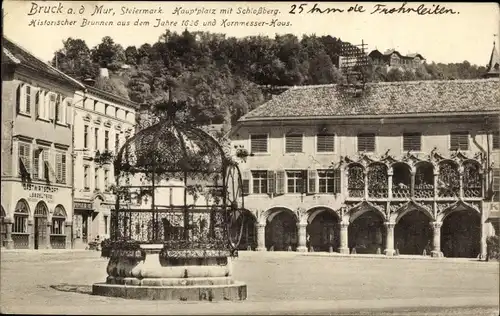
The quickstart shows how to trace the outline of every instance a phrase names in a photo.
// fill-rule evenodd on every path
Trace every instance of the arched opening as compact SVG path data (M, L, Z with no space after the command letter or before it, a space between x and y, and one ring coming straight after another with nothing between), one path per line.
M360 198L364 197L365 186L364 183L364 169L362 165L358 164L350 164L348 167L348 193L349 197L356 197Z
M481 227L480 216L476 211L463 209L455 211L444 218L442 227L441 228L441 249L445 257L453 257L476 258L480 252Z
M233 224L231 228L231 232L234 237L235 242L239 236L242 225L243 223L243 228L241 234L241 239L238 248L240 250L253 250L257 247L256 230L256 219L248 210L244 210L240 215Z
M414 198L434 198L434 168L432 164L428 162L421 162L416 165L415 177L415 181Z
M14 222L12 229L12 237L15 249L28 249L29 247L28 219L30 212L28 204L24 199L17 201L13 216Z
M379 163L372 163L368 168L368 193L369 197L374 198L384 198L388 197L388 177L387 166L383 164Z
M6 232L7 231L5 221L6 214L4 209L2 205L1 207L0 220L0 243L1 247L5 247L5 240L7 239Z
M34 217L34 249L45 248L47 241L48 236L47 232L48 214L48 209L46 204L42 200L35 206Z
M51 235L50 238L51 247L54 249L62 249L66 248L65 224L67 216L65 209L62 205L57 205L54 210L52 217Z
M349 250L350 248L352 253L354 249L357 254L379 254L383 253L384 248L383 244L385 239L386 234L384 224L384 220L382 216L374 210L367 210L351 222L348 229Z
M438 197L458 197L459 195L460 184L458 166L457 164L451 161L444 161L439 164Z
M393 172L392 189L394 198L409 198L411 192L410 188L411 184L411 173L410 168L407 164L403 163L395 163L392 168Z
M413 255L422 255L425 249L426 254L430 255L430 251L432 250L432 229L429 218L426 214L419 210L413 209L402 216L397 223L394 230L395 238L395 247L399 252L400 254Z
M335 251L339 248L340 244L339 228L338 227L339 221L338 216L327 210L319 210L320 212L314 216L314 217L307 227L308 241L307 247L315 252L320 251L327 251L325 252Z
M482 189L481 168L478 162L472 161L466 161L463 165L463 193L465 197L478 198L482 196Z
M290 250L294 251L296 249L298 241L297 222L296 218L292 212L285 209L277 210L269 216L267 225L266 226L266 248L271 251L286 251Z

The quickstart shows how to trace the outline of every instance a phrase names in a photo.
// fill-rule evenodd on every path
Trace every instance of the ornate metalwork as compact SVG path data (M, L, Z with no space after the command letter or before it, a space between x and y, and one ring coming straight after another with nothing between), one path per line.
M232 227L243 211L242 179L238 166L216 139L200 128L186 122L182 123L176 119L176 106L166 108L168 114L168 118L161 118L129 139L118 152L114 163L116 180L116 205L111 214L111 238L107 245L112 249L120 249L124 241L134 244L163 244L166 256L191 256L198 257L202 254L212 255L214 251L223 254L237 254L236 250L241 239L241 233L244 223L240 219L241 227Z
M371 163L368 169L368 196L371 198L384 198L388 197L388 173L387 166L381 163Z
M418 199L419 198L434 198L434 174L433 165L428 162L422 162L417 164L415 174L415 182L414 197Z
M438 195L440 197L459 197L460 181L460 176L457 164L452 161L446 160L439 163Z
M356 164L350 164L348 167L348 193L349 197L353 197L360 198L364 197L365 186L364 183L364 169L362 165Z
M478 198L482 196L482 182L480 170L480 166L478 163L471 161L465 161L463 164L463 191L464 197Z
M411 174L409 166L405 164L401 163L394 163L393 168L392 193L393 198L410 198L411 194Z

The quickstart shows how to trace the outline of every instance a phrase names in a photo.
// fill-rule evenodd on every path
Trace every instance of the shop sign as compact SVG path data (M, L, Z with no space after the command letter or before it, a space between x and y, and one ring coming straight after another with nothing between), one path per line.
M75 201L74 204L74 208L76 209L93 210L93 204L89 202L79 202Z
M44 185L40 185L25 183L21 184L23 185L24 190L29 191L28 198L29 201L32 201L43 200L49 203L53 203L54 199L54 198L53 194L48 194L51 193L56 193L58 192L58 188Z

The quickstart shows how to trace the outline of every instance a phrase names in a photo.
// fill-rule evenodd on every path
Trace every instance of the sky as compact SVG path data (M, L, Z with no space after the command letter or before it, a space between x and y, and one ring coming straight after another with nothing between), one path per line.
M154 44L166 29L181 32L187 27L181 23L188 23L187 30L192 31L207 31L239 37L254 35L269 35L292 33L300 37L304 34L330 35L354 44L367 43L367 53L373 49L384 50L394 48L403 54L419 52L429 62L453 63L466 60L473 64L484 66L488 63L494 41L498 42L500 30L500 11L497 3L417 3L389 2L385 3L351 2L194 2L76 1L19 1L11 0L2 2L3 10L4 35L45 61L51 60L54 52L62 47L62 42L69 37L84 39L90 48L98 44L104 36L110 36L125 48L130 45ZM419 14L415 12L384 14L381 9L400 9L404 4L404 9L417 9L420 5L429 12L437 7L452 10L456 14ZM259 26L248 26L229 25L233 22L251 22L269 23ZM61 20L75 23L71 26L38 25L40 23L55 23ZM83 25L84 21L103 22L113 22L113 26L93 25ZM175 26L157 26L158 20L178 24ZM138 21L149 22L149 26L133 26ZM154 9L149 13L133 13L137 10ZM232 14L222 14L221 9L232 9ZM385 5L377 11L376 4ZM102 9L92 16L97 7ZM53 13L44 13L48 7ZM357 5L357 10L347 10ZM117 25L129 22L129 26ZM132 13L121 14L127 10Z

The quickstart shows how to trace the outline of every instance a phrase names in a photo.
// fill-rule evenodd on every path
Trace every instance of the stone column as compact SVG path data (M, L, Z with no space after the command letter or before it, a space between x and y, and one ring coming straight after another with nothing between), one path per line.
M395 252L394 245L394 231L395 223L389 222L385 222L384 224L386 228L386 247L383 253L387 256L393 256Z
M390 200L393 196L392 187L393 189L393 170L391 166L388 171L388 197Z
M340 245L339 252L343 254L349 254L348 241L348 229L349 223L347 222L341 222L340 225Z
M6 229L6 234L5 245L6 249L13 249L14 247L14 243L12 237L12 233L13 219L9 218L6 218L5 217L4 222Z
M51 220L48 220L47 224L46 225L46 238L45 243L46 241L45 248L47 249L51 249L51 232L52 225Z
M441 230L442 222L431 222L431 225L433 229L433 249L431 252L431 256L434 257L441 257L444 255L441 251L440 245L441 239Z
M297 252L307 252L307 248L306 241L307 233L306 231L307 223L297 223L298 235L298 243Z
M65 247L66 249L70 249L74 248L72 246L72 222L70 222L66 221L65 224L65 231L64 231L66 236Z
M28 219L28 223L27 232L29 234L28 237L28 249L34 249L34 220L30 219Z
M265 246L265 232L266 224L258 223L257 226L257 251L265 251L267 250Z

